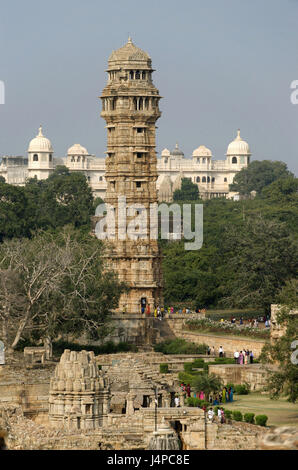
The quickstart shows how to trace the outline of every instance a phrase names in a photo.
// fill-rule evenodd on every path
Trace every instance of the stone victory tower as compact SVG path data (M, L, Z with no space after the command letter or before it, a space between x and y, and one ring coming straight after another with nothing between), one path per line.
M127 44L111 54L108 63L108 82L102 93L102 117L106 120L108 137L107 144L106 171L105 176L107 183L105 202L114 208L115 222L115 232L112 251L109 255L109 264L118 274L120 280L126 282L131 289L120 297L119 312L140 313L142 305L151 310L162 302L161 256L157 239L150 238L150 225L156 227L158 211L150 213L150 205L157 202L157 160L155 148L155 123L161 115L159 108L160 95L152 80L152 65L149 55L134 45L129 37ZM140 220L140 226L135 225L136 231L134 237L128 235L126 230L132 220ZM119 197L126 202L126 207L121 203ZM125 217L119 220L120 212Z

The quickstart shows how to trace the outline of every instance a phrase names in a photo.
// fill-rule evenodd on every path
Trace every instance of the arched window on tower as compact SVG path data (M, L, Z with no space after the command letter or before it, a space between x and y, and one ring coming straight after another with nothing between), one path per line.
M34 154L33 157L33 161L36 162L39 160L38 155L39 154Z
M233 157L232 160L232 164L237 164L237 157Z
M145 80L146 78L146 72L143 71L142 74L142 80Z
M52 154L50 154L49 157L49 162L52 162Z
M138 69L135 74L135 79L140 79L140 72Z
M132 71L131 70L129 76L130 74L130 80L133 80L134 78L134 72Z

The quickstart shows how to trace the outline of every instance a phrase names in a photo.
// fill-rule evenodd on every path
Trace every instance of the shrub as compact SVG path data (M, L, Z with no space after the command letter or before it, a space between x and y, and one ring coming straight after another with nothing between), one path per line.
M232 414L234 420L237 421L242 421L243 417L242 413L239 411L233 411Z
M230 410L225 410L225 413L226 419L232 419L232 411Z
M203 359L198 358L193 361L192 366L194 368L203 368L205 364L204 359Z
M244 421L248 423L254 424L254 418L255 414L253 413L245 413L244 416Z
M191 374L192 372L193 367L193 363L191 362L188 362L184 363L184 371Z
M264 415L257 415L255 418L256 424L260 426L266 426L267 420L268 420L268 416Z
M196 372L192 374L184 372L179 372L178 377L180 382L182 382L187 385L187 384L191 384L192 381L195 375L199 374Z
M234 391L235 389L235 387L233 383L229 383L226 385L227 389L232 388Z
M241 384L239 385L235 385L234 390L236 394L241 395L247 395L249 392L249 388L248 384Z
M234 364L235 362L236 361L232 358L220 357L218 357L214 359L214 364Z
M188 397L187 400L187 406L193 407L197 407L201 405L202 400L199 399L195 397Z
M168 373L169 371L168 366L169 365L165 363L161 363L159 369L160 367L160 373Z

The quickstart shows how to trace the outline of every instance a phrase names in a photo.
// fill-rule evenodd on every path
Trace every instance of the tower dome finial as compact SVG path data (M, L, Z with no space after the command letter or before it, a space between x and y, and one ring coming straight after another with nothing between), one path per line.
M43 136L42 130L42 126L41 124L39 128L39 132L38 136Z
M126 43L131 44L132 44L132 39L130 35L128 37L128 42Z

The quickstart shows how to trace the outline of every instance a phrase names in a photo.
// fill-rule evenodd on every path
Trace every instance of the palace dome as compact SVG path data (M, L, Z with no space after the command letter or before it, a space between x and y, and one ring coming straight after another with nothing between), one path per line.
M171 153L171 155L177 157L183 158L184 157L184 153L179 149L178 144L177 142L175 148Z
M202 145L193 151L192 157L212 157L212 153L210 149L203 145Z
M88 153L87 149L79 144L75 144L69 148L67 152L67 155L74 155L79 156L84 155L88 155Z
M227 151L227 155L251 155L249 144L241 138L240 134L240 130L239 128L237 132L237 136L229 145Z
M31 141L28 148L28 152L53 152L52 144L51 144L50 140L43 135L42 130L42 126L40 126L39 130L39 134L33 139Z
M120 48L115 51L113 51L109 58L109 62L120 62L118 61L125 62L146 62L150 61L151 66L151 58L146 52L139 48L134 45L130 37L129 37L127 42L124 46Z

